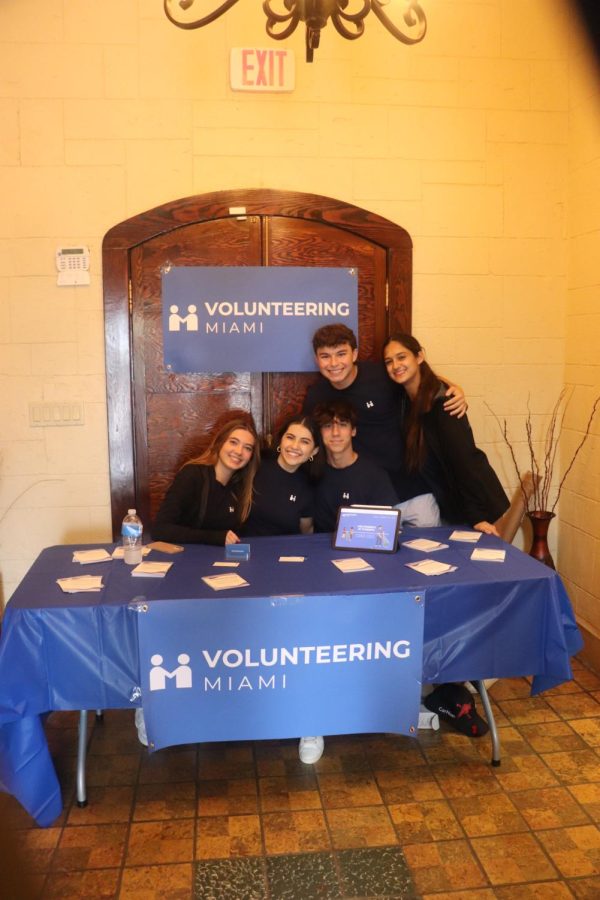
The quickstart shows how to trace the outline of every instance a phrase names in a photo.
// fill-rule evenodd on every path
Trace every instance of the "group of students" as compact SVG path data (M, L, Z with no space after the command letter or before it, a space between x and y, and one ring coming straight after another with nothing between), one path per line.
M422 347L411 334L392 335L383 346L383 366L373 361L359 361L355 334L343 323L321 327L312 338L319 379L309 388L301 412L287 420L279 432L275 453L260 453L259 439L250 416L230 419L216 431L207 450L181 467L167 493L153 525L154 538L186 543L229 544L244 537L333 531L339 506L364 503L399 506L403 524L429 528L444 522L468 524L478 530L505 536L504 516L510 503L484 453L475 445L462 390L437 376L426 361Z
M400 508L402 524L428 528L445 522L467 524L480 531L512 539L521 513L510 509L509 501L485 454L476 447L468 420L463 390L434 374L418 341L410 334L390 335L383 348L383 364L358 360L357 340L352 330L340 322L317 329L312 341L319 377L308 390L301 413L289 418L280 430L274 454L267 451L262 459L256 429L249 417L231 419L215 433L207 450L181 467L160 506L152 531L154 539L185 543L231 544L247 537L333 531L339 507L354 504L390 505ZM303 762L315 762L323 752L322 737L301 738L299 750Z

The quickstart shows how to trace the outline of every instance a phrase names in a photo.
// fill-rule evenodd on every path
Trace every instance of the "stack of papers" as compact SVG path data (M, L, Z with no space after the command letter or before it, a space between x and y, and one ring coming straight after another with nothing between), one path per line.
M119 546L115 548L112 554L112 559L124 559L124 550L123 546ZM148 555L151 551L151 545L144 545L142 548L142 556L144 557Z
M67 593L86 592L99 592L102 588L102 576L83 575L79 576L57 579L57 583L63 592Z
M90 549L88 550L78 550L73 552L73 562L83 564L89 564L110 561L112 557L105 549Z
M485 561L504 562L505 560L506 551L502 549L491 549L477 548L472 553L470 559L476 561Z
M244 586L248 586L248 582L236 573L228 573L220 575L205 576L201 579L210 587L216 591L230 589Z
M424 575L430 576L434 576L456 571L457 567L453 566L431 559L428 559L417 562L407 563L405 565Z
M450 540L452 540L470 543L477 543L481 536L481 532L471 531L463 531L455 530L449 537Z
M154 541L148 545L148 549L153 549L163 553L172 554L183 552L184 548L183 546L178 545L167 542L161 541Z
M449 545L432 540L421 538L408 541L403 541L402 546L408 547L408 548L424 552L430 552L443 549L448 549Z
M140 577L164 577L173 564L169 562L161 562L143 561L132 569L131 576Z
M334 560L331 561L338 569L344 573L360 572L363 571L373 570L373 567L363 559L359 557L355 557L351 558L347 558Z

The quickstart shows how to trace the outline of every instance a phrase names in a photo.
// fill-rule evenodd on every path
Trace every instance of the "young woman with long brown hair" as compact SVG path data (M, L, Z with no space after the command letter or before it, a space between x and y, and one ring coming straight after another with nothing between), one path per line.
M385 365L390 379L403 388L400 400L403 406L404 438L404 465L409 472L419 473L437 500L443 520L452 523L463 523L483 532L499 535L500 519L509 507L509 501L485 454L476 446L467 417L460 418L449 416L443 407L447 386L432 370L425 359L423 349L417 339L408 334L393 334L386 341L383 352Z
M197 457L190 460L180 469L168 490L159 510L152 531L153 539L184 543L201 543L221 545L239 542L238 532L250 514L254 479L260 460L258 438L255 427L249 417L238 417L229 420L215 432L207 449Z

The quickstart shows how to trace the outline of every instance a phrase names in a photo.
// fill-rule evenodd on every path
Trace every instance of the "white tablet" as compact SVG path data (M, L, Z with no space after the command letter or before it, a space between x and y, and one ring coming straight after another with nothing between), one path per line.
M379 507L339 507L336 528L333 535L333 545L335 549L342 550L363 551L387 553L394 553L397 548L397 542L400 523L400 510L391 508Z

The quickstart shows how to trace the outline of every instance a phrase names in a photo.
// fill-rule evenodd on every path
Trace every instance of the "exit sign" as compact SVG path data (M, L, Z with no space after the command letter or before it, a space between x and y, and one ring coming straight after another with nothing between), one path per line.
M295 84L295 61L293 51L281 48L251 48L232 48L230 56L230 83L233 91L289 92L294 90Z

